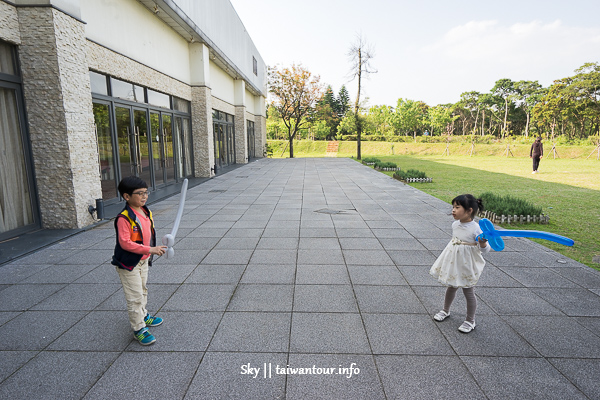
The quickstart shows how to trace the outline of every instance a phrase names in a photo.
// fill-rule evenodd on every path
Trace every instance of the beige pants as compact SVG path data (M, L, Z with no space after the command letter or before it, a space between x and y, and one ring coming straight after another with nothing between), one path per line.
M123 287L123 291L125 296L130 323L133 330L137 331L145 327L144 319L147 314L146 306L147 302L147 289L148 267L148 259L140 261L135 268L131 271L122 268L116 267L118 273Z

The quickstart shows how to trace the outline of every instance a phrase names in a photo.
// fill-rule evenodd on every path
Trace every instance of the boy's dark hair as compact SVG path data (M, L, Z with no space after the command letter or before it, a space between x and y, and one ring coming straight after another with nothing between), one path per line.
M127 194L131 195L136 190L142 188L149 188L146 182L140 178L135 176L128 176L130 177L123 178L120 182L118 186L118 190L121 195Z
M457 204L461 206L466 210L471 209L473 210L471 216L473 219L477 215L478 211L482 211L484 209L483 204L481 199L476 199L473 195L469 194L464 194L456 197L452 200L452 205Z

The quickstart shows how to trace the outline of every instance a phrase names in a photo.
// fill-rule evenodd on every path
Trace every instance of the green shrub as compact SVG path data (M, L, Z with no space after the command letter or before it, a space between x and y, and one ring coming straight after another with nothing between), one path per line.
M381 161L378 158L374 157L363 157L362 159L363 163L367 164L368 163L376 163Z
M375 163L374 167L383 169L384 168L397 168L397 164L392 162L388 162L380 161L379 160Z
M411 178L427 178L426 173L423 172L418 170L412 169L407 170L395 171L394 175L397 179L404 180Z
M511 197L510 195L502 196L488 192L484 192L480 197L483 203L484 209L495 213L498 215L542 215L542 207L538 207L527 201L522 199Z

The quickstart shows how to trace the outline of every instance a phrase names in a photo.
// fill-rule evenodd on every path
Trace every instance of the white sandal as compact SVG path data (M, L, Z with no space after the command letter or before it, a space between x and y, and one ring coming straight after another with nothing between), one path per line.
M462 325L458 328L459 331L464 333L468 333L475 329L476 325L475 322L472 323L468 321L464 321Z
M446 312L443 309L436 314L434 315L433 319L436 321L440 322L446 319L450 314Z

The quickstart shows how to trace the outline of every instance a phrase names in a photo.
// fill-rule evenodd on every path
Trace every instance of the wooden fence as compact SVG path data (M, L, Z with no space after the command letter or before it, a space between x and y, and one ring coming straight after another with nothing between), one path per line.
M523 224L532 223L549 224L549 216L545 215L505 215L498 215L490 211L485 211L480 213L479 211L478 216L484 218L488 218L491 222L499 224L509 223L521 223Z

